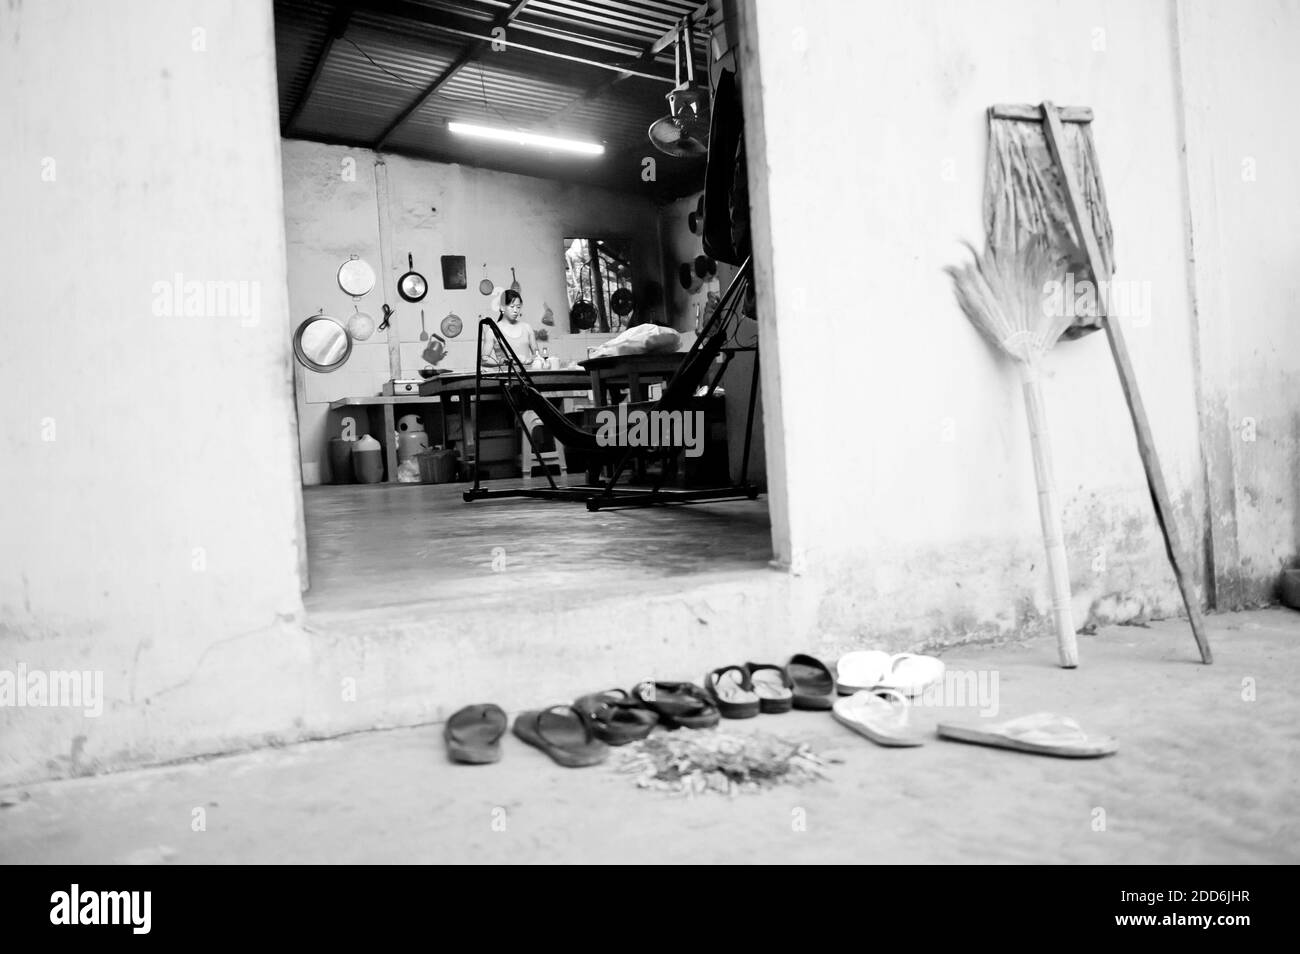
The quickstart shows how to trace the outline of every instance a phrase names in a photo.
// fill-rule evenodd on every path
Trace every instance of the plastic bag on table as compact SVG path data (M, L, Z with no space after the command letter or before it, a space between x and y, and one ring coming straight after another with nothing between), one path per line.
M590 357L617 356L650 353L671 353L677 351L681 340L680 333L670 328L647 323L630 328L595 349Z

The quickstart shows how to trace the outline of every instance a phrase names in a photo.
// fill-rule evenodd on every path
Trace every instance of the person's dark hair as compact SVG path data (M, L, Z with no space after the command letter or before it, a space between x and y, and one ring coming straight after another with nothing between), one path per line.
M500 308L500 314L504 314L504 309L516 301L522 301L522 296L519 291L512 289L506 289L502 296Z

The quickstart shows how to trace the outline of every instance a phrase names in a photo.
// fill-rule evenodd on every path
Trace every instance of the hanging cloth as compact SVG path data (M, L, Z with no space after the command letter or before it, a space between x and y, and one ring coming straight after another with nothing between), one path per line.
M749 257L751 249L747 181L744 149L743 120L739 88L733 71L722 70L713 96L705 184L702 241L704 253L717 261L738 266Z

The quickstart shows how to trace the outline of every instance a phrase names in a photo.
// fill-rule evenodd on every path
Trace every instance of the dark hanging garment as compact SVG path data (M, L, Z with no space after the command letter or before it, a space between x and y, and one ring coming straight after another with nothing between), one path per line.
M751 249L747 179L744 150L743 121L739 89L734 72L723 70L714 91L705 184L702 242L704 253L717 261L737 266L749 258Z

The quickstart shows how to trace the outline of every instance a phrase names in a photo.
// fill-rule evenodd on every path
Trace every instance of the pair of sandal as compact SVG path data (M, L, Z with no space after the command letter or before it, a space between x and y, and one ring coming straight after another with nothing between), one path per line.
M576 705L555 705L547 709L523 711L514 720L513 732L521 740L543 751L559 764L566 767L583 767L602 763L609 755L609 746L597 737L591 717ZM501 754L501 740L506 731L508 720L505 711L492 703L464 707L452 715L444 726L444 735L449 757L454 761L465 764L487 764L499 761Z
M747 662L743 665L733 665L719 668L705 675L705 691L723 718L738 719L755 717L760 713L783 713L791 710L794 698L793 689L788 676L782 668L773 664Z
M837 662L837 682L839 693L849 695L862 691L890 690L907 697L918 697L928 688L941 682L945 674L945 664L936 657L909 653L890 654L880 650L856 650L844 654Z
M631 693L618 688L582 696L572 704L520 712L512 727L517 738L540 750L564 767L584 767L602 763L608 756L610 748L646 738L655 726L702 728L718 724L719 712L700 688L688 683L647 682L639 684ZM500 760L500 741L506 732L507 716L499 706L489 704L465 707L452 715L444 726L444 737L451 760L467 764L487 764Z
M981 725L939 723L936 734L945 739L1039 754L1070 758L1093 758L1112 754L1118 750L1118 741L1111 737L1090 735L1073 719L1049 713L1039 713L998 723ZM909 721L910 705L906 696L893 688L871 691L860 691L834 702L832 716L843 725L883 746L892 747L912 747L924 744L925 738Z
M836 676L825 662L809 654L794 654L785 665L747 663L743 666L732 666L717 670L706 676L706 685L724 716L731 718L748 718L761 712L780 713L794 709L823 711L831 709L837 694Z
M513 731L521 740L543 751L560 765L575 767L598 764L608 756L609 748L645 739L658 724L668 728L708 728L718 724L719 710L699 687L689 683L645 681L639 684L630 692L617 688L580 697L570 706L554 706L546 710L522 712L515 720Z

